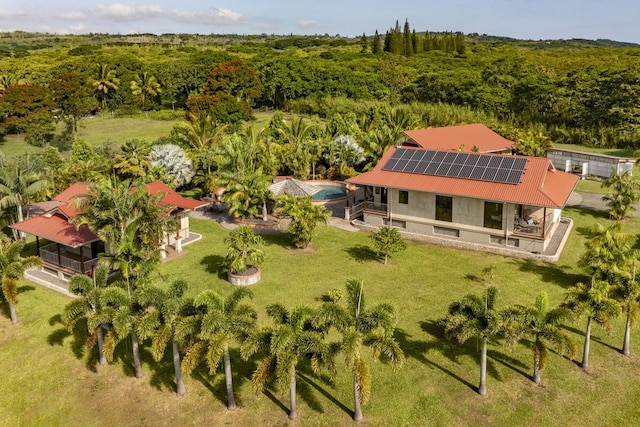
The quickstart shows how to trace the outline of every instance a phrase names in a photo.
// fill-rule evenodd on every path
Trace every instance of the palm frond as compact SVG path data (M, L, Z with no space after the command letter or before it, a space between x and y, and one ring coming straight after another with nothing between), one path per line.
M369 366L364 358L359 354L355 359L351 369L353 373L359 393L359 399L361 404L363 405L369 400L371 389L371 377L370 370Z
M151 347L151 353L155 361L157 362L161 360L165 351L166 347L168 343L171 339L171 327L165 324L160 326L156 331L152 338Z
M181 363L181 371L186 375L190 375L203 358L204 353L206 350L206 343L203 341L198 341L187 349Z
M207 344L207 349L205 359L211 375L214 374L228 344L228 338L227 334L220 332L222 333L217 333L211 336Z
M266 356L261 360L256 368L253 373L251 379L254 392L257 394L261 393L274 373L276 364L276 359L272 356Z

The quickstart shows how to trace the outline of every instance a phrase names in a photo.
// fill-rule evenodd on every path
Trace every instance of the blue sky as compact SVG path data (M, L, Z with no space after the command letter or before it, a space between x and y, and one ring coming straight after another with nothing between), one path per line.
M565 38L608 39L640 43L640 2L636 0L352 0L276 0L194 1L142 0L138 2L101 0L0 0L0 32L17 30L66 34L95 32L117 34L145 33L256 34L323 34L348 36L371 35L376 29L382 34L399 19L401 26L407 18L413 30L473 32L535 40Z

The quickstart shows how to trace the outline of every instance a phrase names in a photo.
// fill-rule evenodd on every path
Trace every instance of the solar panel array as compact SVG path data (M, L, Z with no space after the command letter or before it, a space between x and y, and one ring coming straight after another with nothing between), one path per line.
M518 184L524 170L527 160L521 157L501 155L487 155L475 153L451 152L402 148L397 148L392 156L382 168L384 170L445 177L459 178L500 183Z

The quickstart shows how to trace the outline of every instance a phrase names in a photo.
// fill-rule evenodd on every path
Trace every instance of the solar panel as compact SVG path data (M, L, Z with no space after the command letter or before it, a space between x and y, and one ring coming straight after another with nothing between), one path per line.
M526 158L510 156L473 153L453 152L404 148L397 148L382 169L389 171L458 178L501 183L515 184L519 183L527 162Z

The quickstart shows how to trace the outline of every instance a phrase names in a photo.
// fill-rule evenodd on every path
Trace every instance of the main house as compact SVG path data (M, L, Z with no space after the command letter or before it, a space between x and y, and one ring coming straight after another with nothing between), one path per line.
M374 227L388 225L410 234L457 240L465 243L508 247L534 253L543 253L550 243L560 223L562 210L578 180L577 176L556 170L549 159L467 151L471 147L476 146L476 151L506 152L509 145L502 142L496 146L476 142L472 131L464 141L452 139L446 151L441 143L435 148L424 148L429 142L416 143L414 136L421 131L409 131L410 143L389 149L373 170L351 178L347 182L364 188L364 201L350 209L351 215L362 215L364 223ZM437 129L441 136L449 130L451 135L460 135L460 127ZM482 125L470 125L463 128L464 133L472 126L486 134ZM466 151L450 148L466 146Z
M18 223L11 225L13 229L35 236L38 253L47 269L52 270L61 278L73 274L90 272L97 263L99 254L105 251L105 245L96 234L85 225L78 227L73 223L73 218L80 213L73 203L74 198L88 193L88 183L75 183L49 201L40 205L42 212ZM166 212L175 218L176 227L165 234L159 244L164 257L168 245L177 252L182 251L182 242L190 237L188 212L210 203L183 197L162 182L158 181L145 185L148 193L162 195L160 203L167 208Z

